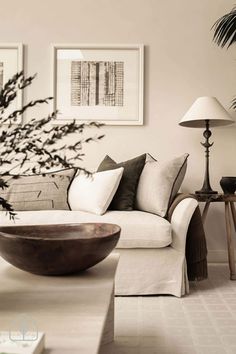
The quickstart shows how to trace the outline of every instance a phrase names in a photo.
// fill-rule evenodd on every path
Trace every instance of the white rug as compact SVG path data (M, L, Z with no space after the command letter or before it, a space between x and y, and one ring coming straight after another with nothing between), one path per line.
M114 344L103 347L100 354L219 354L236 354L236 281L229 281L229 274L228 265L209 265L209 279L201 282L191 283L190 287L191 293L187 296L181 299L170 296L134 297L118 297L115 301L116 308L115 313L115 333L116 335Z

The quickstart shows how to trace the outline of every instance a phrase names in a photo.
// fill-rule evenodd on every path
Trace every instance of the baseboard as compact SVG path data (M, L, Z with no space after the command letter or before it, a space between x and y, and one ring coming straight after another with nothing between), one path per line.
M228 261L228 252L225 250L208 250L208 255L207 257L208 263L227 263Z

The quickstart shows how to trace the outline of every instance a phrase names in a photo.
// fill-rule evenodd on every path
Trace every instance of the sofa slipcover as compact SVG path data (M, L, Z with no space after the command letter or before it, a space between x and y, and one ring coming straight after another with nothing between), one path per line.
M131 211L108 211L102 216L80 211L43 210L41 211L18 211L16 220L14 224L4 212L0 212L0 224L5 225L44 224L82 223L91 222L102 222L118 224L121 228L121 236L117 248L162 248L171 244L172 240L172 235L171 224L165 219L159 216L149 213L135 210Z
M67 211L57 211L53 210L47 211L26 211L18 212L18 218L14 223L19 224L31 225L43 223L48 224L90 222L109 222L121 225L124 230L121 236L121 243L125 244L127 248L123 248L119 244L114 251L120 253L120 258L117 270L115 282L115 294L120 296L133 295L146 295L169 294L180 297L189 292L189 288L187 274L187 266L185 258L185 249L187 233L190 221L194 212L198 205L197 201L193 197L189 197L179 202L172 214L170 222L162 218L150 213L135 211L127 211L123 212L117 211L109 211L101 217L90 213ZM14 225L5 212L0 212L0 224L5 225ZM140 245L128 248L127 244ZM153 247L154 243L159 246ZM166 243L167 247L161 246ZM127 237L126 243L124 236Z

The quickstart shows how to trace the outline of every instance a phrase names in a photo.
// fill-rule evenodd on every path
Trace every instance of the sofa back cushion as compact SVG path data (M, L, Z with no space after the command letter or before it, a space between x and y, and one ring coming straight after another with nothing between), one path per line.
M68 193L68 201L70 206L72 210L78 210L93 213L99 215L101 215L105 213L119 185L122 175L124 168L122 167L117 169L99 172L95 173L91 176L87 176L84 174L80 174L74 178L70 186Z
M117 163L107 155L104 159L100 164L97 171L102 171L116 169L121 167L125 168L118 188L108 209L117 210L129 211L134 209L135 197L139 178L144 166L146 158L146 153L135 158L119 163Z
M151 161L146 163L143 170L139 180L136 197L136 208L140 210L153 213L163 217L166 215L169 206L173 200L179 189L181 185L185 175L187 166L187 162L188 154L184 154L174 158L169 161L162 163Z
M52 209L59 210L68 210L69 206L67 202L67 192L70 184L76 171L73 169L67 169L56 172L47 173L43 175L18 176L15 178L12 176L4 176L4 179L7 183L9 187L1 191L1 196L9 202L13 206L14 210L18 211L41 210L48 210Z

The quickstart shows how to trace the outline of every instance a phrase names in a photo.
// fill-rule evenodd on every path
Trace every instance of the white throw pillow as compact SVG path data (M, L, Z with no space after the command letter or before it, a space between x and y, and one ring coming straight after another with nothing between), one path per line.
M68 193L68 202L72 210L77 210L94 213L95 214L101 215L105 213L119 185L123 172L124 168L122 167L117 169L99 172L95 173L89 177L84 174L81 174L75 177L70 186Z
M146 163L140 177L136 197L136 208L140 210L153 213L163 217L166 215L169 206L171 202L172 202L180 187L184 178L187 166L187 162L188 154L184 154L169 161L162 163L151 161Z

